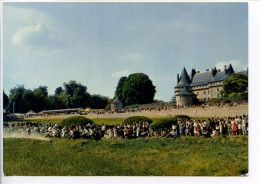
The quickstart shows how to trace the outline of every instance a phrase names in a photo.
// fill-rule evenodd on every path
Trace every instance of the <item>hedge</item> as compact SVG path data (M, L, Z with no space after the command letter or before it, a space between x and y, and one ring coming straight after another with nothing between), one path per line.
M74 125L79 126L84 126L88 124L88 123L93 124L94 122L92 120L82 116L73 116L68 118L67 118L63 120L63 121L59 124L63 127L67 126L68 127L73 123Z
M180 119L190 119L190 117L186 115L177 115L171 118L161 118L155 119L151 125L150 126L151 129L153 130L157 130L163 128L171 128L172 124L176 124L175 125L177 124L177 120Z
M134 116L127 118L122 122L125 123L133 123L134 122L139 123L141 121L148 122L150 125L152 122L152 120L147 117L143 116Z
M177 119L173 117L174 118L163 118L155 119L151 125L150 126L151 129L153 130L157 130L163 128L169 128L173 125L171 124L177 124Z
M192 119L187 115L177 115L172 118L179 119Z

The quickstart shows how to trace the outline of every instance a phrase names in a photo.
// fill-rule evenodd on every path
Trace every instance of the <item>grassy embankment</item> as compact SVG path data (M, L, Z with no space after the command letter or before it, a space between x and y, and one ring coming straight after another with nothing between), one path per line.
M154 138L131 140L102 140L97 142L92 140L76 140L54 139L49 140L23 139L18 139L4 138L4 162L3 166L5 175L46 176L54 175L58 176L62 175L81 176L99 176L103 175L118 176L124 176L128 175L135 176L147 176L151 175L170 176L232 176L236 176L244 174L248 172L248 140L246 136L239 136L235 137L219 137L215 138L193 137L189 137L174 139L158 139Z

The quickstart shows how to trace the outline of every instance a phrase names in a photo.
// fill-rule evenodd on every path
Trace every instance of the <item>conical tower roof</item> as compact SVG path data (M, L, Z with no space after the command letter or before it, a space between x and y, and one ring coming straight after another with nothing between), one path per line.
M191 86L191 81L185 68L186 67L184 67L180 77L179 83L175 86L178 87L186 87Z
M228 69L229 74L230 73L234 73L234 70L231 64L229 64Z

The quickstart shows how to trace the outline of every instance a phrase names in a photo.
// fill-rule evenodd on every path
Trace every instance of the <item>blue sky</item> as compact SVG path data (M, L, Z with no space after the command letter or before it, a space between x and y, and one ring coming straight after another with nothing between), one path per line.
M174 95L174 87L176 83L176 75L181 72L182 68L186 67L189 73L192 68L202 71L215 66L221 69L227 64L232 63L236 71L246 69L248 62L248 16L247 3L5 3L3 15L4 72L3 85L5 92L9 95L9 90L19 84L23 84L26 88L33 89L43 84L48 87L49 94L53 94L56 88L71 80L75 80L86 86L91 94L100 94L112 98L119 78L137 72L142 72L148 75L156 87L157 92L154 98L169 101Z

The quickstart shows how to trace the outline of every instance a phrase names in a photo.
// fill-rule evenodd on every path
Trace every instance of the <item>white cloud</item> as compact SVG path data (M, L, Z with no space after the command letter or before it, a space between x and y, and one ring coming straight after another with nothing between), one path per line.
M12 25L12 30L13 32L10 40L12 44L25 52L25 53L30 54L44 55L58 52L61 42L60 35L57 29L57 24L55 27L55 20L48 14L31 9L23 8L11 7L6 8L11 11L11 14L14 20L10 21Z
M239 60L233 60L229 61L221 61L216 64L216 68L222 70L224 70L224 67L226 64L227 68L230 63L233 67L235 71L239 71L244 70L246 69L248 65L241 63L241 61Z
M127 76L130 74L130 71L126 69L127 70L118 71L111 74L111 77L115 79L119 79L120 77Z
M42 24L37 24L39 25L30 25L25 27L19 28L16 32L12 37L12 43L17 46L27 46L33 44L34 44L34 42L40 41L40 38L45 36L47 33L47 31Z

